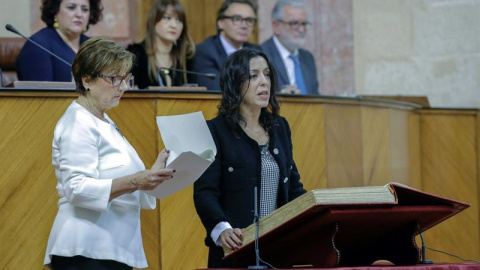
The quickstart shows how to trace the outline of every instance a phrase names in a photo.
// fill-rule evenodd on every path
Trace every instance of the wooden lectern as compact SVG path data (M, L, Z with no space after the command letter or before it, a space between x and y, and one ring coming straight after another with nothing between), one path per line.
M346 266L367 266L378 260L387 260L397 265L413 265L418 263L421 258L420 250L416 245L415 236L467 208L468 204L425 193L403 185L392 183L388 185L395 199L393 203L388 202L368 202L365 198L363 203L322 202L322 195L318 195L316 199L311 191L277 210L260 220L260 235L259 240L260 258L276 267L285 268L290 268L296 265L310 265L316 268ZM252 224L244 230L244 245L238 250L229 253L224 257L235 261L236 266L246 266L251 265L255 262L254 239L254 229ZM351 197L366 195L361 193L356 194L353 187ZM295 209L306 209L295 213ZM309 206L301 207L305 204Z

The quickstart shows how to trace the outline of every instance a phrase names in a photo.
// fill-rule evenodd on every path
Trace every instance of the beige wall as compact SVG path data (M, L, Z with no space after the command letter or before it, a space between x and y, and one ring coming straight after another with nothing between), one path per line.
M308 50L314 55L317 69L317 76L320 87L320 93L323 95L350 95L355 93L354 73L353 36L352 5L352 0L304 0L307 11L308 18L312 25L307 28L306 42L304 48ZM261 43L272 36L271 13L276 1L268 0L258 0L259 4L259 19L258 24L259 40Z
M14 34L5 30L5 25L8 23L12 25L25 35L29 36L31 34L30 25L31 20L30 11L30 0L1 0L0 5L0 37L18 37Z
M433 107L480 107L480 0L364 0L354 2L354 37L355 59L355 82L358 94L398 95L427 95Z

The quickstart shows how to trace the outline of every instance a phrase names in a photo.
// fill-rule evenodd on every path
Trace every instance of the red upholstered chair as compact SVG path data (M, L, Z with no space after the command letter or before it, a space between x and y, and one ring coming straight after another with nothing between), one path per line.
M0 67L3 73L3 80L5 85L7 85L14 81L18 79L17 74L15 68L15 62L18 55L25 42L24 38L8 38L2 37L4 38L0 38Z

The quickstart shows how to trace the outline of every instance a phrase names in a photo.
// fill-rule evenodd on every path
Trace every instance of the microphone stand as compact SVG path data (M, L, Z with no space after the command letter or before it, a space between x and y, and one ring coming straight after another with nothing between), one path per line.
M3 73L0 67L0 87L5 87L4 82L3 75Z
M260 259L259 250L259 216L257 202L257 186L255 186L254 189L254 214L255 234L255 250L256 264L253 266L248 266L248 269L267 269L267 266L263 266L259 264Z
M158 69L161 71L165 71L168 74L169 71L173 71L178 72L189 74L196 75L208 78L212 80L213 80L216 78L216 74L212 73L203 73L186 70L171 68L162 67Z
M60 61L64 63L70 67L72 67L72 65L68 62L44 47L36 42L20 33L20 32L11 25L9 24L8 24L5 26L6 30L7 30L21 36L22 37L28 41L32 43L40 48L46 52Z
M433 260L426 260L425 257L426 259L425 250L426 248L424 240L422 235L421 233L419 234L420 236L422 248L421 246L421 254L422 260L418 263L421 264L433 264Z
M160 68L157 73L159 84L160 87L165 87L165 85L162 78L161 73L163 70L163 68Z

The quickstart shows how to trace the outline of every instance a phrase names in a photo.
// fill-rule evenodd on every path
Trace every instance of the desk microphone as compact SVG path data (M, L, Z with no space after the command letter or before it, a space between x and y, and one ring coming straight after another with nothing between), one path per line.
M422 245L421 250L421 256L422 260L418 263L421 264L433 264L433 261L431 260L426 260L426 256L425 251L426 248L425 243L423 238L422 233L420 233L421 245Z
M10 24L6 24L5 28L9 31L21 36L22 37L28 41L34 44L49 54L56 58L60 61L64 63L70 67L72 66L70 63L61 58L57 55L52 52L36 42L20 33L20 32L11 25Z
M0 87L5 87L3 77L3 73L0 67Z
M216 78L216 74L212 73L203 73L190 71L186 70L170 68L162 67L163 68L159 68L158 73L159 86L163 87L165 84L162 79L161 74L161 72L165 72L163 73L168 74L171 72L169 71L174 71L183 73L195 75L205 77L210 79L213 80Z
M256 264L253 266L248 266L248 269L267 269L267 266L263 266L259 264L260 258L258 240L259 242L259 213L257 199L257 186L255 186L254 189L254 215L255 235L255 252Z

